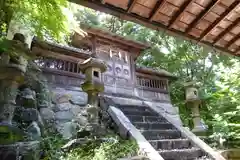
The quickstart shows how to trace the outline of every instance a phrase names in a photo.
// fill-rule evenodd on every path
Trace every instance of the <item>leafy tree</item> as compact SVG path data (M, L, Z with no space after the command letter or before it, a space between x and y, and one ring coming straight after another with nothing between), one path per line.
M66 0L47 0L49 1L43 0L0 0L0 36L2 37L4 33L6 33L7 30L12 19L16 20L21 23L24 24L34 31L39 37L43 37L44 34L47 34L54 38L59 39L61 35L61 33L66 31L66 23L65 25L66 18L62 11L62 8L67 6Z

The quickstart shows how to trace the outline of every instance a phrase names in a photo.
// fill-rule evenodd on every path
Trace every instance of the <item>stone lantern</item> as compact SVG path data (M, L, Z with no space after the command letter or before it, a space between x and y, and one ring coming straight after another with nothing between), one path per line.
M185 88L185 90L186 104L190 107L191 107L193 118L193 122L194 126L192 130L195 134L200 135L206 132L206 127L201 120L200 116L199 107L201 103L201 100L199 96L198 89L197 89L198 87L195 82L191 81L184 84Z
M26 56L30 51L27 44L25 42L25 38L22 34L16 33L14 36L13 40L7 40L10 46L6 52L0 54L0 60L0 133L1 135L0 140L0 144L5 143L13 143L19 139L20 135L18 135L21 131L16 127L12 125L12 120L16 106L16 102L15 102L18 91L19 86L23 81L25 71L26 73L26 69L28 62Z
M82 90L88 94L88 101L89 107L87 108L89 120L90 123L98 123L98 95L99 93L104 91L104 85L102 81L101 73L105 72L107 67L105 63L102 60L92 57L83 62L83 63L78 64L82 73L85 74L85 81L82 85Z

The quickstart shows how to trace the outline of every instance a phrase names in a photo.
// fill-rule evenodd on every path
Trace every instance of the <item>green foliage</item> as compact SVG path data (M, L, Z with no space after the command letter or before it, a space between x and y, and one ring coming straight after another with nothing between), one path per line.
M28 26L30 31L31 29L38 37L42 37L47 34L51 37L52 37L56 39L60 39L61 35L61 33L66 32L66 23L65 25L66 18L64 14L63 13L62 8L67 6L67 1L65 0L24 0L0 0L0 37L4 33L6 33L7 29L10 24L10 22L12 19L16 20L21 23L26 25L27 28Z
M63 139L61 135L56 132L51 132L48 130L47 130L44 137L41 142L42 154L42 156L43 160L59 160L61 156L63 156L64 153L63 152L61 149L61 148L66 142L67 141Z
M62 160L110 160L116 160L119 158L127 157L129 156L133 156L137 154L137 145L135 141L129 140L124 140L119 137L115 137L117 141L108 140L110 141L103 142L96 140L91 141L84 145L72 150L64 157L62 157ZM107 136L106 138L111 138L111 136Z

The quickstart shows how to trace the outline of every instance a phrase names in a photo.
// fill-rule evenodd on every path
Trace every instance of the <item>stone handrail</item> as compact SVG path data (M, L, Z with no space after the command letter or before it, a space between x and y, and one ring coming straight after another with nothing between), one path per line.
M203 141L190 131L189 130L185 128L180 125L176 124L174 120L166 114L163 115L161 111L158 107L150 105L147 104L147 103L143 103L152 109L165 118L177 129L181 132L181 134L187 138L191 141L203 151L206 153L212 158L216 160L226 160L222 155L213 149Z

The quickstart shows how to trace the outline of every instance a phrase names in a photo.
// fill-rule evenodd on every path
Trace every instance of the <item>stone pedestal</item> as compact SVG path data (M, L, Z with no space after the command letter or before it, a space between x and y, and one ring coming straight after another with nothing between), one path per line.
M107 66L106 65L104 62L96 58L91 57L82 63L78 65L83 74L85 74L85 81L82 85L82 90L86 92L88 95L88 105L87 109L88 115L88 120L91 125L93 128L97 126L98 126L98 114L99 110L98 103L98 95L99 93L104 91L104 85L102 82L102 80L101 73L106 71Z
M200 116L199 107L201 103L201 101L199 97L198 92L197 86L195 82L188 82L184 84L184 85L186 89L186 104L191 108L193 119L193 127L192 132L200 136L205 134L207 128L203 123Z

